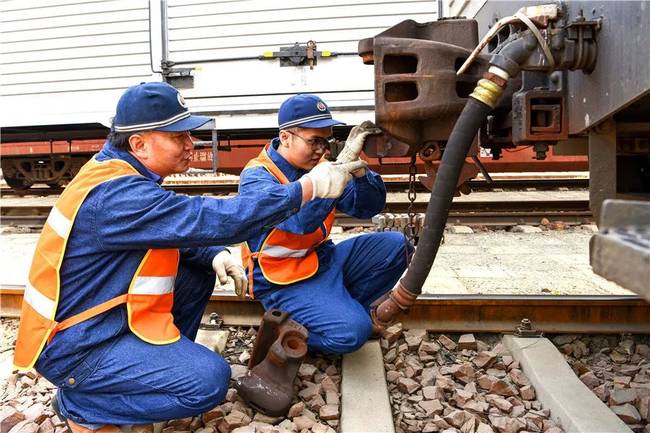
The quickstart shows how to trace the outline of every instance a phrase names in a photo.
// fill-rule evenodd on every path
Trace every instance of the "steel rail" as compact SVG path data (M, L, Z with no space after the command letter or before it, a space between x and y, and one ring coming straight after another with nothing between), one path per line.
M449 215L448 222L452 224L466 224L500 226L523 224L539 224L545 218L551 221L559 220L567 224L581 224L591 222L592 214L588 205L588 200L529 200L513 202L493 201L473 201L453 202ZM0 214L3 224L21 226L42 227L51 209L51 205L11 206L3 206L0 210ZM370 219L356 219L338 212L335 224L344 227L370 227L375 226ZM402 214L407 212L409 203L404 201L387 202L384 213ZM416 213L424 212L427 203L417 202L413 206Z
M531 320L535 329L548 333L601 333L608 334L631 333L650 333L650 304L635 296L609 296L505 295L443 295L423 294L418 299L408 315L404 315L399 318L406 328L418 328L448 332L513 332L524 318ZM258 325L264 310L260 302L238 299L232 291L215 291L204 313L218 313L226 325L239 326ZM19 317L24 287L3 285L0 290L1 317Z
M584 178L555 179L550 178L528 179L496 179L491 182L479 179L475 179L467 182L472 191L513 190L518 190L531 188L537 190L551 190L560 188L581 189L588 188L589 180ZM198 181L194 183L171 183L163 185L165 189L180 193L191 195L236 193L238 188L238 182L228 182L220 183L210 182L202 183ZM21 191L17 191L7 187L0 187L0 195L21 196L27 195L46 196L60 194L64 188L55 188L34 186L29 189ZM388 191L406 191L408 187L408 180L384 180ZM430 192L418 181L415 188L417 192L426 193Z

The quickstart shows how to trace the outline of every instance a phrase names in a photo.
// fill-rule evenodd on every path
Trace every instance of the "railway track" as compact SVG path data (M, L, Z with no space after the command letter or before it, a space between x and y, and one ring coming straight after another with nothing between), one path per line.
M451 338L459 347L454 349L441 349L442 356L416 362L441 372L449 380L456 380L456 389L474 385L474 398L482 399L488 392L480 380L490 370L478 368L481 354L461 347L459 334L476 333L477 340L489 342L489 350L502 345L496 361L497 365L503 364L507 355L516 361L515 374L525 374L534 388L534 401L523 395L524 387L518 387L519 397L507 399L515 405L525 398L532 419L540 421L540 413L570 431L593 431L593 420L610 431L629 431L613 429L620 420L583 385L550 340L536 337L520 339L509 336L525 318L531 321L535 330L548 334L562 333L579 334L650 334L650 304L634 296L472 295L424 295L419 297L409 314L400 317L404 330L395 342L370 341L358 351L344 356L336 373L341 379L337 400L338 417L332 425L341 433L365 431L382 432L408 431L403 427L412 425L424 432L423 425L432 422L434 414L428 413L416 418L420 424L408 424L415 419L403 416L410 410L431 406L418 404L423 400L426 377L422 369L413 371L413 361L427 354L412 347L412 335L424 335L424 339L440 346L443 338ZM225 355L232 366L233 377L246 370L244 352L251 354L252 339L245 328L258 325L264 310L259 302L239 299L230 291L214 291L206 310L206 316L215 311L225 323L218 332L225 333L229 341ZM0 286L0 301L3 317L19 317L24 286ZM454 391L437 395L448 410L438 415L453 426L463 408ZM507 431L495 428L503 421L497 412L484 410L474 422L494 426L493 432ZM453 372L466 371L469 365L476 373L470 380ZM328 413L313 409L309 398L304 398L303 404L317 414ZM391 351L400 353L401 363L391 361ZM307 421L293 415L294 422ZM236 353L231 352L236 344L241 347ZM465 430L477 433L490 430ZM576 425L583 429L571 430ZM325 420L321 419L321 425L326 426ZM283 418L272 423L277 425Z
M522 224L538 224L545 218L551 221L561 221L567 224L583 224L591 221L591 215L588 200L528 200L515 202L505 201L479 201L453 202L449 215L448 221L452 224L461 224L499 226L504 226ZM43 226L51 209L51 205L36 205L26 206L4 205L0 210L3 225L27 226L36 228ZM371 227L375 224L369 219L358 219L339 213L334 224L343 227ZM404 214L408 212L409 203L405 201L392 201L387 203L384 212L392 214ZM427 202L415 202L412 210L417 213L425 213Z
M448 221L454 224L480 224L492 226L504 226L520 224L539 224L542 219L559 220L568 224L579 224L591 221L591 213L586 200L565 200L557 201L548 200L542 201L502 202L491 201L453 202ZM514 177L496 178L489 182L484 179L474 179L469 182L472 191L538 191L576 189L588 188L588 179L582 176L560 177L527 176L522 178ZM222 196L236 193L238 184L236 179L227 179L220 181L210 178L201 181L201 176L186 178L172 178L162 187L180 194ZM37 205L30 208L5 204L2 208L2 219L4 224L33 227L42 227L50 208L45 205ZM4 196L49 197L62 193L63 188L35 187L25 191L15 191L6 187L0 187L0 194ZM408 191L408 182L405 178L395 176L384 178L389 194ZM340 213L337 217L336 225L343 227L370 227L374 226L371 220L359 220ZM409 211L409 203L404 200L389 200L384 212L399 215ZM424 213L426 209L426 202L416 202L412 210L416 213ZM423 194L430 193L418 181L416 191Z
M547 333L596 333L609 334L632 333L650 333L650 304L635 296L588 295L576 296L536 295L443 295L421 294L409 314L399 317L405 328L432 329L443 332L513 332L523 318L528 318L538 330ZM240 299L231 291L214 291L205 313L217 312L226 325L241 326L257 326L264 310L260 302ZM2 317L19 317L24 286L4 285L0 287L1 313Z
M572 341L566 334L550 339L533 336L519 339L509 335L519 323L519 314L531 314L540 320L532 320L536 329L548 332L584 332L595 333L648 332L648 325L641 315L648 314L648 305L637 299L576 297L563 299L502 297L430 297L419 299L410 315L402 317L403 326L391 327L381 341L371 340L358 351L339 357L307 356L294 383L297 389L294 401L299 401L309 411L295 410L288 417L264 418L240 402L235 391L229 392L230 398L202 419L214 419L214 414L226 415L236 404L238 410L249 415L240 425L246 426L252 420L286 427L289 422L321 426L307 431L332 433L416 431L437 431L423 427L428 424L445 422L458 428L447 431L495 432L518 431L502 429L505 421L517 419L525 425L529 420L540 428L525 431L591 431L630 432L609 407L602 404L574 373L554 344L561 340ZM223 326L198 338L213 347L215 341L222 339L221 353L231 365L233 379L245 374L254 339L246 327L258 325L263 310L258 302L238 300L233 294L223 292L212 296L206 313L216 310L224 321ZM501 388L508 384L511 395L485 386L485 379L502 372ZM304 389L315 384L323 389L321 398L314 397ZM3 312L8 311L7 288L0 288L3 298ZM30 387L19 387L23 401L29 397ZM475 399L481 406L472 405L468 412L465 403L468 398ZM458 430L468 424L484 428ZM631 368L626 364L617 364L615 368ZM551 425L560 425L562 429L550 430ZM437 389L435 397L430 396L435 384ZM325 388L337 394L326 396ZM645 368L641 361L634 371ZM168 425L178 426L179 421L170 421ZM487 356L493 359L488 365L484 362ZM500 399L497 403L486 394ZM217 418L217 424L228 425ZM326 404L333 407L320 410ZM328 424L336 429L327 429Z
M552 190L562 188L583 189L588 187L589 181L585 178L530 178L526 179L495 179L490 182L483 179L475 179L467 182L472 191L515 190L533 189L538 190ZM209 181L203 182L196 178L196 180L182 182L171 180L169 184L164 184L163 188L184 194L193 195L213 194L218 195L236 193L239 184L235 181L219 182ZM48 196L60 194L64 188L53 188L45 186L34 186L27 190L15 190L3 185L0 189L0 196ZM408 191L408 181L400 179L384 180L388 191ZM421 183L416 182L416 192L429 192Z

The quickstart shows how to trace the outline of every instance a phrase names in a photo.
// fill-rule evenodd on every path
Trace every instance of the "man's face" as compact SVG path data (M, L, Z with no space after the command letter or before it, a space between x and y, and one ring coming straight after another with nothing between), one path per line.
M294 167L306 170L310 170L316 166L320 160L329 150L325 144L327 139L332 136L332 127L325 128L293 128L289 130L281 130L279 136L281 141L280 148L281 155Z
M172 174L185 172L190 166L193 144L189 131L178 132L147 131L142 133L132 135L129 140L132 152L147 168L162 177L165 177Z

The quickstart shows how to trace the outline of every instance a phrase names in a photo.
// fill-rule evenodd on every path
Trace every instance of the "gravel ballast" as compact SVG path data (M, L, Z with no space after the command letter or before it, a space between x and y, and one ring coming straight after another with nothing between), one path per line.
M452 335L436 334L420 329L403 330L400 323L387 329L382 338L381 342L396 431L400 432L487 433L518 433L524 431L530 432L563 433L562 429L551 420L549 411L536 399L535 391L518 364L500 342L500 335L487 335L476 338L475 334Z
M294 383L295 394L293 404L286 417L269 417L252 409L239 398L231 380L231 387L228 391L226 401L200 416L168 421L162 424L162 433L332 433L338 432L340 408L340 357L329 358L315 356L306 358ZM63 422L52 412L50 403L56 387L34 371L24 373L12 372L3 370L3 380L0 386L0 421L2 433L65 433L66 429ZM229 328L229 338L223 355L231 365L232 379L246 372L249 359L256 333L255 328ZM4 370L8 369L4 362L10 362L13 356L18 320L2 319L3 338L1 350ZM148 429L133 428L132 433L152 433Z
M622 420L636 433L650 433L650 336L618 336L614 335L584 336L563 334L551 338L554 343L583 383Z

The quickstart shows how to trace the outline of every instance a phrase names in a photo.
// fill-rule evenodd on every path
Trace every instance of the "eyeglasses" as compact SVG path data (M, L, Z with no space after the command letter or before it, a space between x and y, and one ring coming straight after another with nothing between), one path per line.
M291 131L287 130L285 131L299 138L309 145L310 145L313 151L317 151L319 150L324 151L329 149L332 144L336 142L335 136L325 137L315 137L307 139Z

